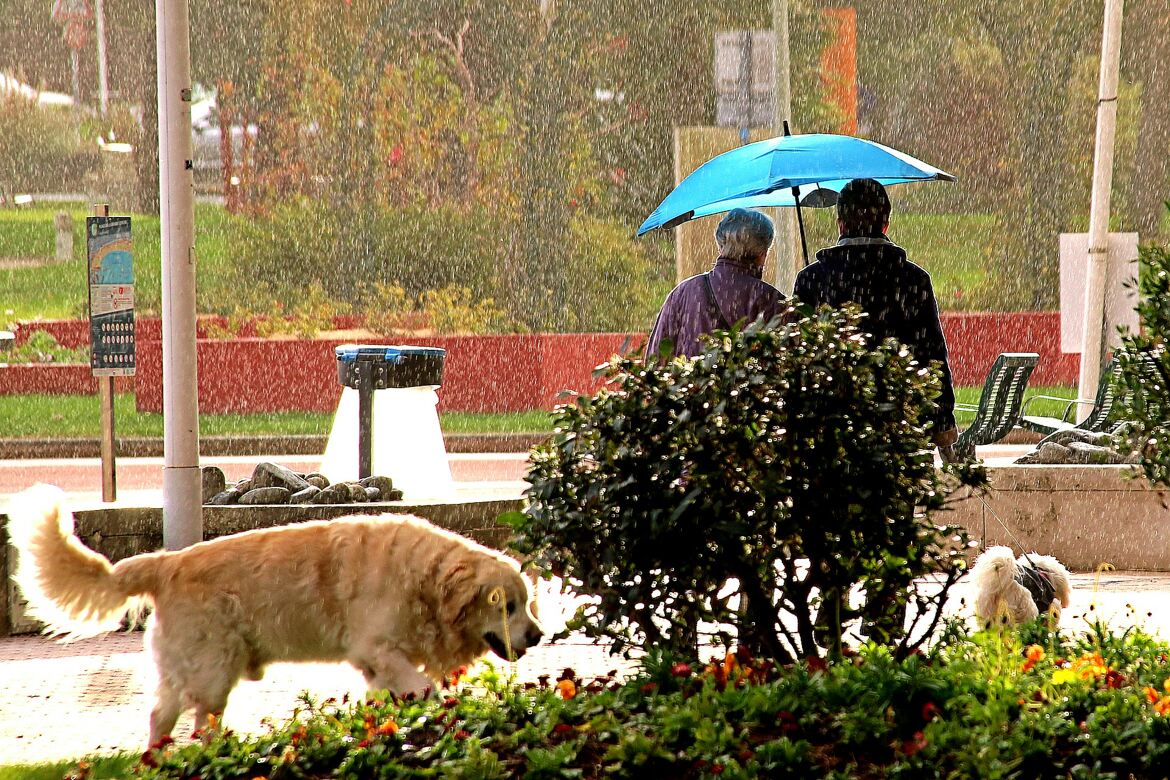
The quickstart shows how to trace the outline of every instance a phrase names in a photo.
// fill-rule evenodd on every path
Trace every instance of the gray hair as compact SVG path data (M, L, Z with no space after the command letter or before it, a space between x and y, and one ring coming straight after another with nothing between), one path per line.
M772 220L761 212L737 208L727 213L716 229L714 235L720 256L732 260L744 260L761 258L766 255L773 241L774 235L774 228Z

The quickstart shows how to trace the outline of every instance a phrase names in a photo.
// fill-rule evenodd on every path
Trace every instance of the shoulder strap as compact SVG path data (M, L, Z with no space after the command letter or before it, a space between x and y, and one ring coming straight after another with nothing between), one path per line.
M720 329L726 330L730 330L730 325L722 312L715 295L710 277L710 272L702 274L709 304L716 317L717 323Z

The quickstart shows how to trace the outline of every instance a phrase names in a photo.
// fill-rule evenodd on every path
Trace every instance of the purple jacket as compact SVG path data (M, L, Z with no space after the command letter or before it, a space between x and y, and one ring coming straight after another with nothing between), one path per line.
M646 350L647 357L656 356L664 339L673 342L673 355L695 356L701 352L699 337L720 327L718 314L711 307L702 274L685 280L673 289L664 302L650 335ZM753 321L761 316L766 321L783 313L785 296L778 290L761 279L762 269L724 258L718 258L709 275L717 303L727 323L734 325L742 320Z

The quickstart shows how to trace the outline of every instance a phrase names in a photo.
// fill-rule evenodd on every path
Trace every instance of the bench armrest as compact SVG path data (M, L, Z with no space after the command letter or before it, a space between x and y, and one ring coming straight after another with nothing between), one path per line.
M1039 394L1030 397L1025 400L1021 408L1021 416L1026 414L1028 406L1032 401L1039 399L1066 402L1066 406L1060 417L1061 420L1067 422L1070 414L1077 404L1086 404L1093 405L1094 401L1083 399L1071 399L1062 397Z

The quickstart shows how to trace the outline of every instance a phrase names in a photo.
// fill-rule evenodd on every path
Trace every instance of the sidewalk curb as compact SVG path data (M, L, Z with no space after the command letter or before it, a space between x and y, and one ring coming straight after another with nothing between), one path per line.
M328 436L322 435L283 435L279 436L208 436L200 438L200 455L205 456L244 456L274 454L291 455L320 455L324 453ZM96 439L0 439L0 460L86 458L100 458L100 442ZM526 452L547 437L548 433L492 433L488 434L444 434L444 443L447 453ZM163 457L163 438L146 437L142 438L119 438L116 442L116 457Z

